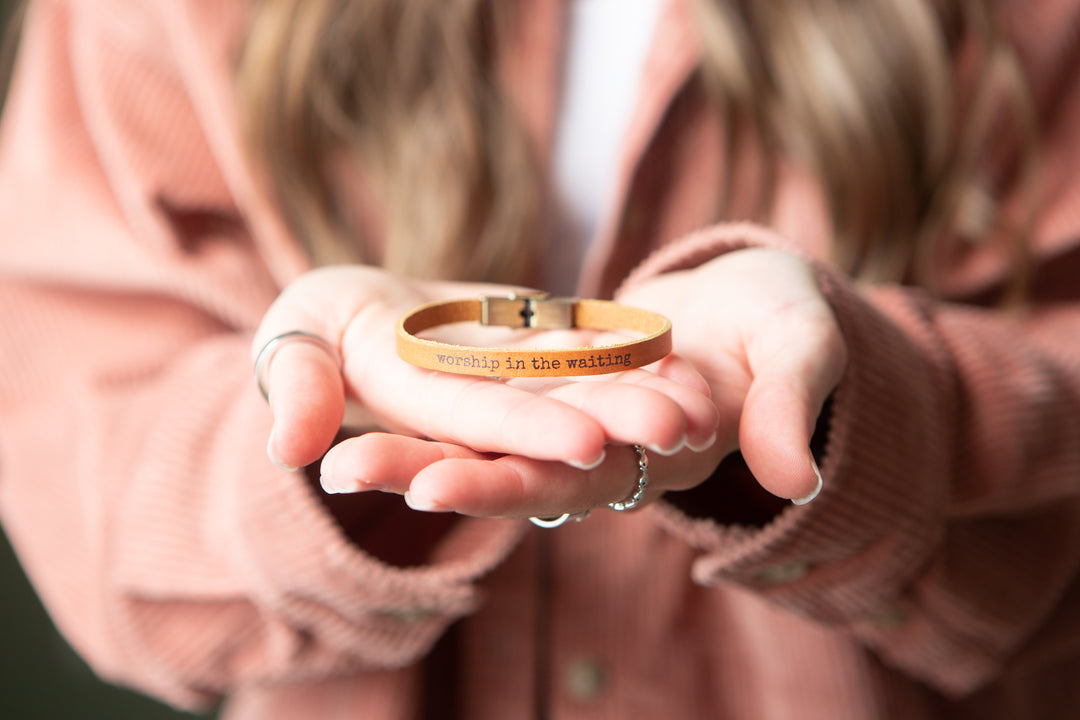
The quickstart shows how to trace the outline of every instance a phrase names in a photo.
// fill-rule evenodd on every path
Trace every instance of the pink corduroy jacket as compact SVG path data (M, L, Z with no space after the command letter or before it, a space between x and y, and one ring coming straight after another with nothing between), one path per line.
M814 183L794 169L784 170L771 228L717 223L715 200L724 173L721 134L690 77L700 53L684 7L673 2L663 12L622 156L619 195L593 244L579 285L582 296L609 296L622 282L699 263L743 246L777 245L820 259L824 285L849 345L850 363L822 427L824 492L806 507L789 507L761 527L692 516L695 495L667 499L637 514L594 513L586 522L544 532L523 521L449 518L412 512L393 495L327 499L305 475L276 469L264 453L271 415L251 380L250 335L283 285L309 267L241 152L231 77L247 9L244 3L201 0L41 0L31 5L0 141L0 505L3 524L58 627L101 675L186 707L205 707L226 696L228 719L461 717L475 720L517 718L1061 718L1080 710L1080 38L1080 2L1005 0L1001 11L1027 71L1041 119L1041 210L1035 228L1036 285L1028 312L1007 314L986 303L1006 272L1002 258L974 244L945 267L945 301L914 289L857 286L827 266L829 224ZM540 149L549 148L558 93L561 0L529 0L502 77ZM698 492L725 497L723 470Z

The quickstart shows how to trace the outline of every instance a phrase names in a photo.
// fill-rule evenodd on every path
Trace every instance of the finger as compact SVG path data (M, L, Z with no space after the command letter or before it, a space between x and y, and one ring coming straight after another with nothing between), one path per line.
M298 468L316 461L330 446L342 422L345 410L344 386L336 359L324 349L310 343L286 341L275 353L265 371L265 387L273 416L273 425L267 448L268 454L275 463L285 468Z
M654 364L647 366L648 370L660 376L687 387L707 397L711 397L711 389L708 382L691 362L679 355L672 353Z
M637 467L632 448L622 447L620 453L613 450L597 470L585 471L557 462L544 462L518 456L508 456L492 461L453 459L433 464L415 475L405 500L416 510L439 511L453 510L462 514L487 517L506 517L553 516L568 512L579 512L620 499L625 494L622 486L613 489L609 486L613 466L620 466L624 477L630 477Z
M328 494L378 490L405 494L415 476L427 467L440 461L450 459L485 460L485 455L455 444L435 442L406 436L375 432L342 441L333 447L323 459L320 467L322 487Z
M663 455L673 455L688 445L700 449L710 446L715 439L718 419L717 408L707 396L691 388L648 371L638 370L628 372L606 381L567 383L551 387L549 395L587 413L599 423L611 441L621 444L640 444Z
M686 446L695 451L700 452L712 446L716 439L718 429L719 415L717 404L713 401L711 388L706 380L690 362L673 354L649 368L648 372L642 369L644 380L641 384L665 394L678 404L686 418L687 424Z
M333 350L319 347L314 343L286 339L276 348L262 373L263 386L275 420L267 446L267 453L275 463L284 467L301 467L317 460L331 444L342 423L345 412L345 392L339 364L341 328L349 310L357 301L347 290L362 287L362 283L351 282L347 268L319 269L302 276L283 291L264 315L252 343L253 361L275 339L297 332L325 340Z
M451 510L468 515L498 517L551 517L567 512L578 512L625 500L635 492L639 475L638 455L631 446L613 446L604 462L594 470L584 471L559 463L538 461L518 456L506 456L492 460L450 459L433 463L416 474L405 499L417 510ZM714 454L684 451L673 457L650 457L649 462L650 479L642 505L647 504L668 489L682 489L704 481L719 460Z
M819 489L820 474L810 452L809 445L814 414L812 401L805 393L779 382L768 382L755 383L748 395L740 431L740 444L743 456L753 475L766 490L782 498L811 498Z
M831 314L814 317L802 317L796 330L782 324L770 332L786 339L782 342L776 337L763 339L762 347L774 346L775 351L752 360L754 378L747 394L740 426L740 448L749 468L764 488L781 497L796 499L801 503L813 498L821 488L821 475L810 451L810 439L825 400L838 384L846 363L846 350Z
M602 460L607 438L601 425L586 413L559 400L532 393L492 379L457 375L415 368L394 357L388 357L383 362L349 369L350 377L368 377L360 391L360 399L370 407L385 408L384 426L409 429L411 433L467 446L482 452L519 454L545 460L562 460L584 467L592 467Z

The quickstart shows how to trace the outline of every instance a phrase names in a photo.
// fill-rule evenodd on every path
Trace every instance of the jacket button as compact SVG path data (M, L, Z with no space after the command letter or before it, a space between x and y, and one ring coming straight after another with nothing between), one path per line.
M608 680L607 673L604 667L598 660L591 658L583 658L570 662L566 667L564 673L564 684L567 695L573 700L580 703L586 703L596 700L606 688Z

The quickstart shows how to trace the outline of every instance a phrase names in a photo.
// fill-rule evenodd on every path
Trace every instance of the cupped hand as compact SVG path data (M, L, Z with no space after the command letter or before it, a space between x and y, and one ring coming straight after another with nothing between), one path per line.
M695 269L658 276L626 290L619 300L663 313L673 321L675 350L703 374L719 418L715 442L706 441L669 454L651 453L647 503L667 490L685 490L705 481L726 454L738 448L761 486L778 496L804 502L820 490L821 477L809 449L810 437L825 399L838 384L847 364L846 344L811 267L801 259L775 250L753 249L727 254ZM460 444L374 433L343 442L325 457L321 469L325 488L340 491L382 490L403 494L415 509L501 517L553 516L582 511L624 499L634 490L637 456L626 440L612 442L604 459L594 467L580 467L537 455L490 455ZM642 410L626 406L632 418L642 419Z
M710 386L711 396L719 411L718 448L725 452L739 450L761 487L782 498L811 499L821 487L821 477L808 445L823 404L839 383L847 365L847 347L833 311L821 291L815 270L803 259L774 249L754 248L723 255L695 269L660 275L625 290L619 299L666 314L673 321L675 350L699 369Z
M297 329L323 337L339 352L342 367L323 349L308 343L281 344L263 376L274 419L267 452L281 466L298 467L314 462L330 447L347 415L349 424L383 429L406 438L428 438L484 453L519 456L541 461L561 461L584 469L603 462L607 443L637 443L670 453L686 445L707 445L715 433L716 409L707 397L709 387L688 362L673 355L650 367L577 381L559 378L499 380L425 370L409 365L397 357L395 329L399 318L417 305L434 300L507 293L515 288L474 284L413 281L367 266L339 266L308 272L286 288L265 315L253 341L253 356L272 338Z
M403 495L410 506L418 510L488 517L551 517L588 510L628 499L636 490L638 475L638 454L631 445L610 444L603 460L593 468L575 467L556 460L540 460L516 455L492 456L458 445L383 433L369 433L337 444L323 459L321 469L323 486L332 492L384 491ZM724 452L715 444L697 448L690 446L669 454L647 451L650 481L640 505L646 505L667 490L684 490L701 482L721 460Z

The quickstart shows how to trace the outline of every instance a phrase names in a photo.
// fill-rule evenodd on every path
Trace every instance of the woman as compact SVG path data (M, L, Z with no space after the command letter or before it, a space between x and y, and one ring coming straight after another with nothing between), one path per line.
M30 4L2 134L4 362L0 395L3 522L56 623L102 675L192 708L226 697L228 718L345 717L1039 717L1075 706L1080 395L1076 152L1080 97L1071 85L1080 8L1068 3L943 6L903 1L790 3L668 2L643 15L629 65L601 77L631 83L626 108L589 139L619 138L599 175L576 191L574 84L593 65L576 62L585 4L449 2L84 3L44 0ZM570 285L581 298L607 298L666 315L674 328L674 353L649 367L593 378L483 379L414 367L397 356L395 324L420 304ZM580 330L529 338L547 349L587 342ZM476 346L492 340L469 326L443 338ZM540 530L524 518L579 520Z

